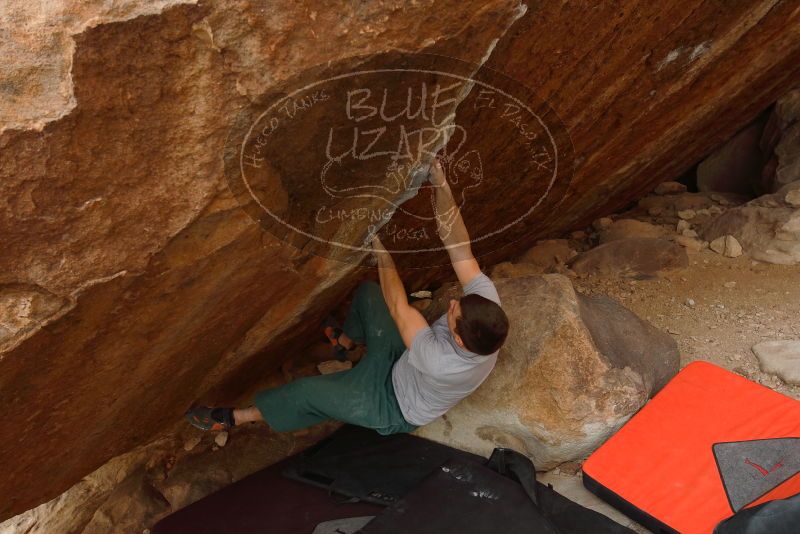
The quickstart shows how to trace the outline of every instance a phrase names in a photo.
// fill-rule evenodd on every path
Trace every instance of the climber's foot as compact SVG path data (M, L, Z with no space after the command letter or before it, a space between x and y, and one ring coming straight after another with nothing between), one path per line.
M233 408L213 408L201 406L189 409L185 415L188 422L195 427L205 431L218 431L227 430L234 426Z
M328 323L324 329L324 333L330 344L332 345L334 358L340 361L344 361L347 360L347 352L352 351L356 348L356 344L329 318Z

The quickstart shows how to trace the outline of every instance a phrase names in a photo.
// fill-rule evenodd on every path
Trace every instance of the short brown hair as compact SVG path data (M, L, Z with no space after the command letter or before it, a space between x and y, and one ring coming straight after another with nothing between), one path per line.
M508 319L502 308L496 303L475 293L461 297L460 302L461 315L457 318L455 331L461 338L467 350L480 355L488 355L498 351L507 337L509 325Z

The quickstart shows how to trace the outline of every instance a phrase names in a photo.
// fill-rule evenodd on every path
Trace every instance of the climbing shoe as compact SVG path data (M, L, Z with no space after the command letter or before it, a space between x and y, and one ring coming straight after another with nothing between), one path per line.
M333 356L336 360L341 361L347 360L347 352L352 351L356 349L356 343L349 350L339 343L339 338L343 332L336 324L330 316L326 321L324 327L324 334L329 343L332 345L333 352Z
M195 427L205 431L218 431L227 430L234 426L233 412L233 408L213 408L201 406L189 409L185 415L188 422Z

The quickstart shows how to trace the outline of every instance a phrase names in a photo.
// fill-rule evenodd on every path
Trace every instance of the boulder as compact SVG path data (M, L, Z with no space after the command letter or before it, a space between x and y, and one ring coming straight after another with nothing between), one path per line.
M616 240L631 238L658 238L664 236L664 231L662 228L649 223L633 219L621 219L614 222L600 233L600 243L605 243Z
M503 262L494 266L491 271L491 277L496 278L507 278L556 272L563 273L566 269L566 264L578 254L565 239L542 240L526 252L514 262Z
M570 268L578 275L613 275L627 277L651 276L663 271L688 266L688 257L683 247L665 239L643 238L630 238L612 241L589 250L581 254L570 264Z
M654 191L655 195L666 195L679 194L687 192L687 186L679 182L671 181L663 182L656 187Z
M777 340L761 342L752 347L752 351L758 358L760 367L763 372L777 375L780 379L789 384L800 386L800 340Z
M604 230L612 225L613 221L610 217L601 217L593 222L592 225L595 230L600 231Z
M775 193L757 198L744 205L730 209L704 225L699 232L705 240L713 242L727 236L732 236L753 259L770 263L792 265L800 264L800 208L792 203L796 191L800 191L800 182L793 182L785 186Z
M543 268L545 273L546 271L567 263L577 254L566 239L541 240L533 247L523 254L517 261L521 263L528 263L537 265Z
M587 236L586 232L582 230L576 230L578 231L574 231L570 234L570 238L576 241L580 241L584 240Z
M711 241L708 248L726 257L733 258L740 256L743 252L740 244L736 239L736 238L730 235L725 235Z
M463 60L474 71L525 8L513 0L427 2L399 10L385 3L357 4L336 0L312 8L294 1L279 0L268 7L255 0L80 2L52 0L46 9L25 0L3 2L0 77L4 105L0 105L0 273L0 406L5 407L9 435L0 440L0 456L15 459L0 478L0 521L57 496L116 455L152 440L194 403L246 398L266 375L274 372L356 282L356 270L366 251L344 252L335 262L264 213L253 215L254 201L241 198L228 172L237 158L226 141L246 132L263 99L322 74L317 68L348 72L364 65L395 67L404 60L390 51L427 52ZM274 146L286 159L270 162L270 197L312 200L324 192L311 156L324 157L325 149L310 151L303 134L283 136ZM368 230L370 220L347 218L329 225L337 240L359 244ZM327 138L326 120L345 108L315 106L315 116L282 112L319 127L301 130ZM452 99L438 110L444 117L458 105ZM379 200L360 204L364 211L387 205ZM306 228L317 212L299 213ZM293 103L310 107L313 94ZM410 193L393 189L395 202Z
M492 279L514 278L539 274L544 274L548 272L539 265L531 263L519 263L507 261L498 264L491 268L490 275Z
M565 462L584 458L611 435L679 370L679 354L675 341L608 297L589 297L576 293L568 279L560 275L543 275L497 281L498 290L510 321L509 338L500 352L496 367L483 385L441 418L417 431L421 436L485 455L498 446L511 447L532 457L538 469L546 470ZM447 286L438 292L436 311L442 310L458 290Z
M707 244L693 237L681 235L674 238L674 242L682 246L688 250L694 252L698 252L707 246Z

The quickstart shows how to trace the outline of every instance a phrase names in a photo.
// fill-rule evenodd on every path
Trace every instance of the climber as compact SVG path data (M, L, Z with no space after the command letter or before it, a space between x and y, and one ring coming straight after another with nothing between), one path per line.
M191 424L203 430L223 430L248 422L264 421L277 432L298 430L332 419L373 429L382 434L409 432L434 420L476 389L487 377L495 365L498 350L507 336L508 320L501 307L496 287L481 270L472 253L468 233L454 200L441 163L437 157L432 165L429 181L433 184L435 213L447 213L446 221L437 217L438 230L465 294L458 300L451 300L447 312L429 326L419 311L411 306L391 256L376 236L371 243L377 262L380 285L366 281L357 288L342 331L335 332L333 341L348 351L358 344L366 344L366 354L353 369L325 375L302 378L279 387L259 392L255 397L253 406L242 409L197 407L189 410L185 416Z

